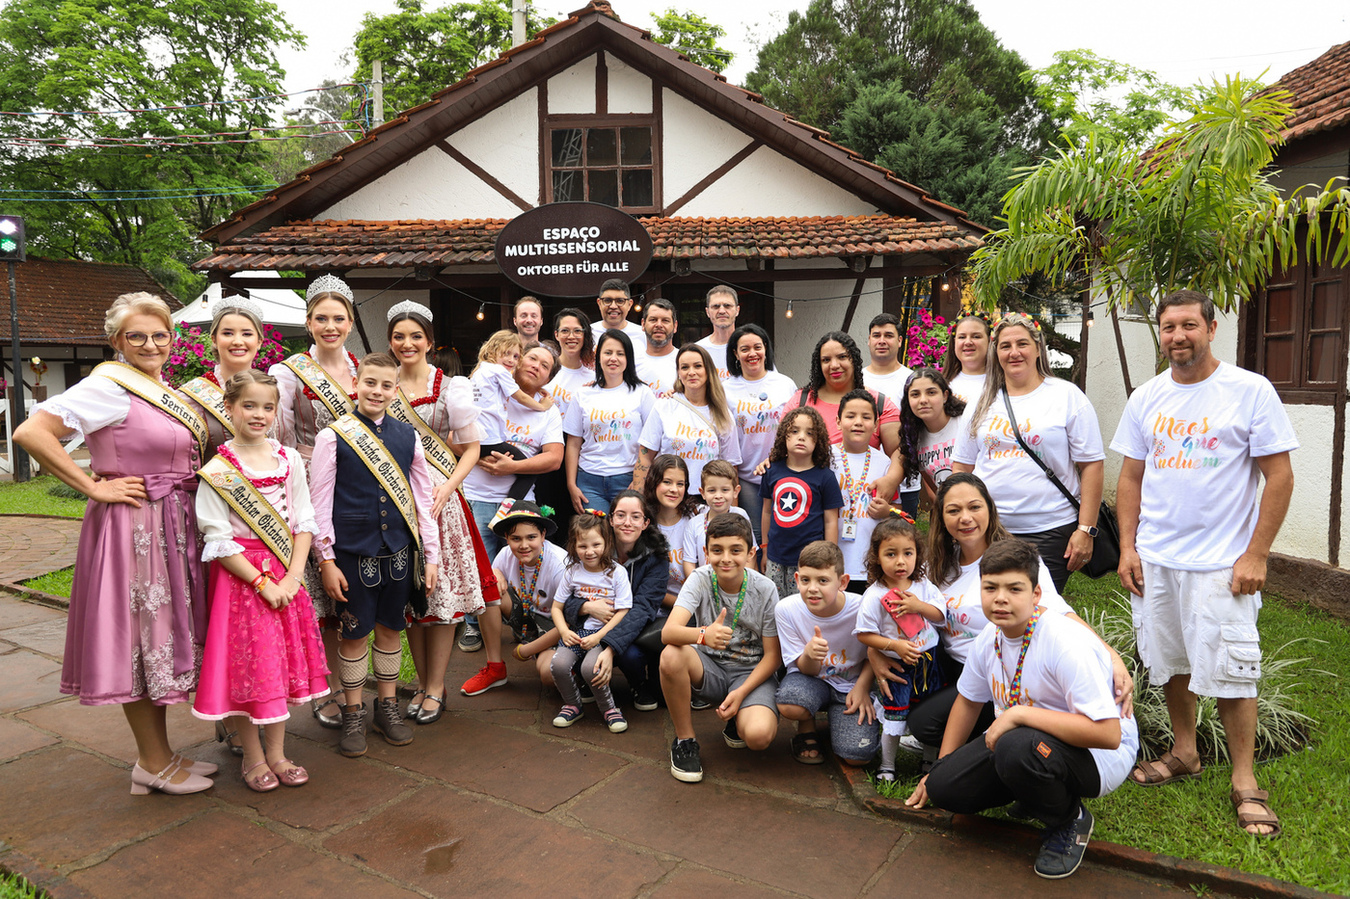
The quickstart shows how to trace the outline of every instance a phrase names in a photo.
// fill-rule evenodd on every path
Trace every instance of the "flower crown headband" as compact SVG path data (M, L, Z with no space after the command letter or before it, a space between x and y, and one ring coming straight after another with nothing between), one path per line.
M1014 312L1004 316L999 323L995 326L995 330L1011 326L1020 326L1032 329L1038 333L1042 331L1042 326L1040 322L1027 314Z

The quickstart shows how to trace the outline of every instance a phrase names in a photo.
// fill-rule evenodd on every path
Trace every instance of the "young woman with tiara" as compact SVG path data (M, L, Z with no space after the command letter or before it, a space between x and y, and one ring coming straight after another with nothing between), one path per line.
M254 366L263 338L262 312L257 303L248 298L239 296L218 299L213 305L209 341L216 364L201 375L183 384L179 389L196 408L207 425L209 437L204 459L208 460L214 456L220 444L234 436L233 426L225 406L223 388L231 376Z
M271 367L268 373L277 379L280 396L275 435L281 444L296 449L305 462L307 475L317 433L355 408L355 388L358 359L344 347L356 317L351 288L339 277L324 274L310 283L306 296L306 328L313 342L308 351L293 355ZM334 602L324 590L316 556L312 553L305 571L305 586L322 627L329 671L338 671L336 617ZM310 708L322 726L332 729L342 728L340 693L333 693L319 706L317 699Z
M445 673L451 653L456 624L466 616L484 612L485 602L499 603L500 597L492 566L466 500L458 488L478 460L480 449L479 413L468 380L447 377L426 358L435 345L432 313L427 307L409 300L394 305L387 314L390 353L400 362L398 394L389 407L389 414L416 427L427 460L433 491L432 514L439 524L440 573L424 614L412 617L407 637L419 682L405 717L420 724L432 724L442 716L445 697ZM506 668L497 658L504 681Z

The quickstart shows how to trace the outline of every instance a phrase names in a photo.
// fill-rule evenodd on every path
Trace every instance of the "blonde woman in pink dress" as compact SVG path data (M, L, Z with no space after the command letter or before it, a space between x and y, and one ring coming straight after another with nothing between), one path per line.
M419 683L404 717L420 724L432 724L442 716L446 692L444 679L452 649L456 624L467 616L484 612L486 602L500 601L495 578L468 504L458 488L479 459L478 407L474 404L472 387L467 379L446 377L441 370L429 364L427 356L435 345L432 312L423 305L407 301L395 305L388 313L388 336L391 354L400 361L399 402L390 406L390 414L406 421L411 413L457 457L450 462L430 440L423 440L433 491L432 513L440 528L440 573L424 614L410 615L411 625L406 633ZM452 467L448 477L441 466Z
M296 449L305 462L307 476L316 435L342 415L354 409L357 359L345 346L356 316L351 288L335 275L322 275L309 284L306 297L306 328L313 342L308 351L290 357L271 367L268 373L278 380L280 397L275 435L282 445ZM334 602L324 590L317 557L312 551L305 572L305 585L322 628L329 669L337 670L337 628ZM312 713L323 727L341 729L341 694L333 694L320 706L316 700L311 707Z
M193 714L216 722L243 717L249 726L241 727L244 784L256 792L266 792L281 786L298 787L309 781L307 771L286 757L284 741L289 705L306 703L329 692L324 651L312 606L301 580L312 539L318 530L300 454L267 437L274 421L279 396L275 378L251 369L236 374L225 383L224 398L234 434L199 474L203 482L195 498L199 528L205 543L202 560L210 563L211 615ZM264 729L266 749L259 740L258 725ZM241 510L255 510L248 519Z
M137 759L132 771L132 793L191 793L211 788L216 765L188 760L172 750L167 733L166 706L186 701L197 683L207 619L206 590L193 498L206 428L194 410L159 378L175 337L169 307L159 298L143 292L120 296L107 312L104 329L122 361L102 363L92 374L54 398L35 407L32 415L14 434L14 439L56 477L90 498L80 534L68 619L60 690L88 705L121 705L137 745ZM65 452L59 441L83 433L98 480L90 479Z

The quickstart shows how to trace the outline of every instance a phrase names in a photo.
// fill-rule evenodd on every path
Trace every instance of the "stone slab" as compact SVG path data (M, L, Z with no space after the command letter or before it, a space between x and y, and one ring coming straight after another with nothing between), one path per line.
M58 738L40 731L20 721L7 718L0 718L0 759L7 759L58 742Z
M32 602L25 601L11 596L0 595L0 634L9 629L43 622L56 621L64 622L67 613Z
M19 717L41 728L57 733L65 740L83 745L111 758L122 760L129 765L137 759L136 744L120 705L82 706L74 697L23 712ZM187 702L167 706L166 719L170 744L190 757L224 764L225 754L214 751L214 724L194 717Z
M43 656L21 649L16 648L0 652L0 712L8 712L40 705L60 698L61 665ZM5 645L0 642L0 650Z
M634 765L569 808L569 814L587 827L732 874L794 892L824 896L856 895L881 866L904 831L896 825L810 806L779 797L752 793L715 783L687 784L672 779L667 769Z
M243 818L220 811L212 811L177 828L122 849L102 863L71 876L71 880L95 896L114 897L161 895L184 899L218 899L223 896L361 897L365 899L393 899L417 895L398 886L294 843ZM156 884L163 889L147 890L147 884Z
M686 899L699 896L734 897L738 899L781 899L783 893L760 884L739 880L699 868L683 862L659 887L650 894L650 899Z
M406 882L432 895L535 899L543 895L580 895L602 897L636 896L663 876L673 863L591 834L447 788L429 786L364 823L325 840L324 847L348 858L360 858L374 869Z
M57 619L32 623L24 626L7 629L0 633L0 640L16 644L26 649L59 659L64 654L66 623L63 617Z

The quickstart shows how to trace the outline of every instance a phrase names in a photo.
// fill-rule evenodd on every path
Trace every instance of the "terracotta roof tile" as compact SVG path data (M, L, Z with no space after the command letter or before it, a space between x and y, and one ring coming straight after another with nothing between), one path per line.
M1293 94L1294 115L1288 120L1283 136L1286 142L1350 123L1350 41L1335 46L1316 59L1288 73L1280 79L1277 86L1285 88Z
M29 256L26 261L15 266L21 340L25 343L106 346L104 331L105 312L115 298L124 293L144 291L163 297L174 310L182 304L144 270L135 266L85 262L76 260L55 260ZM0 339L7 346L11 336L9 314L0 316Z
M415 265L451 266L494 262L495 239L507 219L430 221L300 221L281 226L224 245L196 264L195 269L226 271L300 269L400 268ZM713 258L791 258L902 255L937 251L972 250L984 244L978 235L956 225L883 215L851 216L756 218L641 217L654 242L654 258L659 260Z

